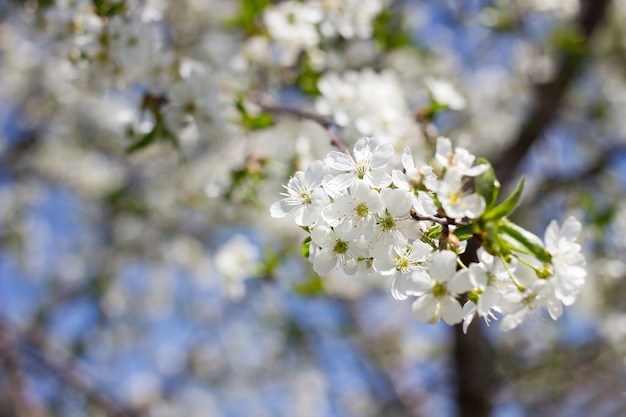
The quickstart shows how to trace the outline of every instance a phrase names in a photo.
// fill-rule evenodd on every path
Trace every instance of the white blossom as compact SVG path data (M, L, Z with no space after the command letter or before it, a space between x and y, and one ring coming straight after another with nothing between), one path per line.
M587 273L585 267L585 259L581 252L581 246L577 243L578 235L581 230L581 223L573 217L569 217L560 228L557 222L553 220L547 228L544 237L546 249L551 255L551 260L554 271L554 276L550 279L554 281L555 295L564 305L568 306L574 303L578 292L585 282L585 278Z
M383 202L379 193L362 180L357 180L348 193L337 195L334 199L333 203L325 207L322 211L322 217L329 224L334 227L335 232L343 239L354 240L357 236L362 235L367 239L372 233L376 219L375 215L383 209Z
M393 146L389 143L382 143L376 138L363 137L358 140L353 149L354 157L346 153L337 151L331 151L324 160L329 167L341 171L347 172L333 177L325 179L324 183L331 193L338 194L343 190L350 187L359 179L363 180L372 187L377 188L382 188L388 186L391 182L391 176L386 172L382 170L390 161L393 155Z
M453 171L456 175L473 177L479 175L488 169L488 164L483 164L473 166L475 160L475 156L463 148L458 147L453 150L451 141L447 137L437 137L436 159L449 172Z
M313 224L318 218L322 209L330 202L326 193L321 187L322 181L329 171L328 167L321 161L315 161L311 163L306 172L299 171L295 173L286 186L287 193L281 193L287 197L272 204L270 208L271 215L274 217L283 217L289 214L294 215L296 224L303 226L307 226Z
M408 278L398 282L393 292L397 299L411 295L419 296L412 304L413 316L419 321L435 323L442 317L447 324L454 324L459 322L463 319L462 308L457 297L471 288L467 270L456 271L457 265L457 254L451 251L441 251L433 254L427 271L415 271Z

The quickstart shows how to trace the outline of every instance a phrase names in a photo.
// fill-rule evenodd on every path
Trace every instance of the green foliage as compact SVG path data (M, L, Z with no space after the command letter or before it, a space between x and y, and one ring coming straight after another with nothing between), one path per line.
M123 186L111 192L104 197L104 201L107 205L108 209L114 214L121 213L129 213L143 218L149 216L149 210L136 191L128 186Z
M236 100L235 105L241 117L241 121L243 126L248 130L253 130L265 128L274 125L274 120L271 114L266 112L262 112L256 115L253 115L249 113L245 106L243 96L239 95Z
M402 24L400 13L393 13L389 8L385 8L377 17L373 23L373 38L383 50L388 51L394 49L413 45L412 39L404 24Z
M271 280L275 277L275 273L277 269L281 264L284 259L285 252L277 252L273 250L270 246L265 246L263 252L263 256L262 261L257 271L257 275L267 280Z
M319 275L315 274L311 274L307 279L302 282L294 284L293 288L296 293L304 297L311 297L323 295L325 294L325 289L323 279Z
M308 95L317 96L322 95L317 86L318 81L322 74L314 69L311 64L310 59L305 56L301 59L298 75L296 81L296 82L301 91Z
M260 209L265 208L258 198L258 193L261 183L267 179L267 173L266 171L268 160L264 158L248 158L241 168L231 170L230 175L230 187L223 195L226 200L233 202L239 202L250 203Z
M489 166L488 170L476 177L475 182L476 191L485 199L486 205L486 212L493 208L497 200L500 190L500 183L497 181L494 170L490 163L485 158L478 158L477 164L485 164Z
M303 241L303 242L301 246L301 253L303 257L308 258L310 254L310 247L312 240L310 236Z
M535 257L542 262L549 263L551 259L551 257L544 247L543 243L539 237L518 225L505 219L504 219L498 223L498 230L502 233L506 235L519 245L516 249L521 249Z
M121 0L116 2L107 0L92 0L95 12L98 16L105 17L111 17L123 13L126 7L125 0Z
M611 202L607 204L599 204L598 199L588 192L581 192L578 197L579 205L586 211L591 223L599 229L604 229L610 226L614 220L618 212L618 204L614 202Z
M266 7L273 2L270 0L239 0L239 14L238 14L224 23L229 27L239 28L248 36L256 35L262 32L258 24L258 18Z
M470 238L474 235L474 228L471 224L466 226L465 225L456 228L453 233L461 242Z
M518 183L516 188L512 194L508 197L500 204L490 210L486 211L482 217L483 220L487 221L491 221L496 220L502 218L511 214L519 204L522 194L524 186L525 179L522 177ZM494 188L499 187L494 181L493 186ZM483 185L483 187L487 187L487 185ZM495 175L493 178L495 182Z
M167 102L167 98L160 96L154 96L150 94L146 94L143 98L141 106L141 110L150 112L155 120L155 123L151 131L143 135L138 138L126 148L126 153L131 154L143 149L151 145L159 140L169 141L175 148L180 150L180 146L177 137L172 134L166 127L164 121L162 113L162 108ZM131 137L135 137L135 132L130 129L129 133Z
M551 42L559 49L577 55L584 55L587 51L586 37L579 26L574 24L570 24L556 29L551 35Z
M503 7L499 8L493 7L487 7L481 13L481 21L486 26L497 32L509 32L514 30L518 25L518 18L515 11L511 8L507 8Z

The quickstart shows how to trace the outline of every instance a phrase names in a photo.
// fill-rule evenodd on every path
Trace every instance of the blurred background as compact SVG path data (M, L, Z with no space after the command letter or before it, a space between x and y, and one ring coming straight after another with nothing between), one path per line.
M229 416L347 417L352 416L626 416L626 199L626 26L626 0L367 0L283 1L257 0L0 0L0 416ZM398 302L389 295L389 282L334 272L328 277L317 277L299 249L306 234L287 219L271 219L269 209L291 174L334 149L325 126L297 111L301 109L334 119L337 134L349 147L361 136L382 136L392 141L398 153L406 143L430 156L438 133L492 162L505 189L511 189L523 174L527 185L515 221L541 236L550 220L574 215L584 223L582 241L588 268L587 282L576 302L557 323L540 310L510 333L475 322L466 336L459 328L419 323L411 317L409 302Z

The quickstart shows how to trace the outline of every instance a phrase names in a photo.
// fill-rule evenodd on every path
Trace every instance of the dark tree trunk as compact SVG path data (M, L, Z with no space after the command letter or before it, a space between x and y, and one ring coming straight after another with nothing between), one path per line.
M582 0L580 13L576 22L580 32L584 37L582 51L562 51L559 69L552 80L544 84L534 86L534 102L512 145L502 153L500 158L494 162L495 174L505 188L511 182L518 168L533 145L545 130L556 118L564 97L572 83L578 75L591 47L591 38L605 16L611 0ZM457 380L456 379L458 413L458 417L488 417L493 409L492 399L497 383L497 377L494 360L490 345L482 330L483 323L474 323L468 328L468 333L464 334L460 325L455 326L454 350ZM466 264L476 261L477 243L471 240L463 260Z

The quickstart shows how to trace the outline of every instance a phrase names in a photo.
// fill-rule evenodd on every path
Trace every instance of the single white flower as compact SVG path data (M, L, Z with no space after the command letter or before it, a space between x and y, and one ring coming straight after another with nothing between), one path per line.
M292 1L286 1L278 4L267 7L264 11L263 19L270 36L280 48L282 53L281 60L281 64L286 65L293 65L297 59L298 55L301 51L316 47L320 40L320 37L316 27L323 17L320 9L314 5Z
M582 227L580 222L573 217L569 217L560 228L557 222L553 220L547 228L544 237L546 249L550 254L554 273L553 277L555 288L555 296L566 306L573 304L580 289L584 284L586 275L585 262L584 256L581 252L581 247L577 242L578 236Z
M329 225L334 227L335 232L343 239L350 240L355 239L361 234L367 239L371 236L376 219L376 214L383 209L383 202L378 192L370 188L368 184L361 180L357 180L349 192L335 196L333 203L322 209L322 217Z
M346 274L351 275L357 272L358 268L358 259L365 256L363 249L359 247L358 242L354 240L347 241L339 238L331 228L323 224L313 226L311 232L312 246L311 257L314 271L320 275L326 275L339 264Z
M423 225L414 219L409 214L412 202L409 195L403 191L399 189L384 188L380 194L384 207L376 217L376 222L374 226L373 235L369 241L370 253L373 258L385 258L394 246L405 247L408 239L419 239L423 233Z
M452 110L461 110L466 107L466 101L464 97L460 95L458 91L448 82L443 80L431 77L426 77L424 80L426 86L434 102L440 105L442 105Z
M236 235L231 238L222 246L218 250L215 254L215 264L218 271L222 276L222 286L226 294L230 299L239 300L245 296L245 288L244 281L249 278L253 277L259 268L259 260L260 254L259 250L248 238L243 235Z
M402 275L409 275L414 271L422 268L432 251L432 247L425 243L417 240L412 243L408 244L403 248L399 246L393 246L387 256L382 258L374 258L373 265L375 271L382 275L389 275L394 276L394 281L392 284L392 294L394 291L395 281Z
M411 195L412 205L417 214L428 216L434 216L437 212L437 207L431 195L424 188L428 190L433 190L436 186L436 176L432 171L432 167L425 165L418 169L415 164L409 147L405 147L402 154L402 163L404 168L404 172L399 170L392 170L392 182L398 188L403 190Z
M524 320L525 316L535 311L541 307L546 308L552 319L555 320L561 316L563 311L561 302L554 296L554 288L548 280L540 279L536 279L522 291L516 290L512 290L504 293L502 299L502 311L505 315L502 319L500 327L501 331L508 331L514 329Z
M514 257L511 263L505 266L500 259L495 257L488 253L482 248L479 248L478 253L479 263L472 263L469 267L469 275L472 286L479 295L476 303L470 299L466 303L463 307L463 314L464 320L463 329L465 333L469 325L476 314L484 319L486 324L489 325L491 319L496 319L494 312L501 312L500 306L502 297L502 293L508 290L516 290L515 286L511 280L509 275L515 271L517 265L517 261Z
M382 143L376 138L363 137L358 140L353 149L354 157L344 152L333 151L329 152L325 159L326 164L330 167L339 171L348 171L345 173L330 177L324 181L325 185L332 193L339 194L354 184L357 179L362 179L370 186L376 188L383 188L388 186L391 182L391 177L388 173L380 170L388 165L394 153L393 146L389 143Z
M442 317L447 324L454 324L459 322L463 319L462 308L457 297L471 288L467 269L456 271L457 263L457 254L451 251L444 250L433 254L427 271L414 271L408 278L398 282L393 291L394 297L401 299L411 295L419 296L412 304L412 315L419 321L435 323Z
M320 216L321 210L330 203L328 196L321 186L323 179L329 173L329 169L323 162L318 160L311 163L306 172L297 171L285 187L288 193L281 193L285 198L272 204L270 210L272 217L283 217L289 214L294 215L296 224L300 226L308 226L314 223Z
M336 72L329 72L321 76L317 82L317 86L322 96L316 102L316 109L320 114L331 115L334 121L340 126L347 126L351 120L350 115L351 107L358 93L357 89L358 75L355 71L348 71L340 77Z
M463 181L461 175L455 171L447 171L442 180L438 181L436 195L446 215L451 218L460 219L467 217L471 219L478 218L483 214L486 207L486 203L483 197L476 193L472 193L468 192L463 189Z
M450 139L443 137L437 137L436 159L448 172L452 171L456 172L462 176L468 176L473 177L481 174L488 169L488 164L482 164L474 166L475 156L463 148L458 147L453 150Z

